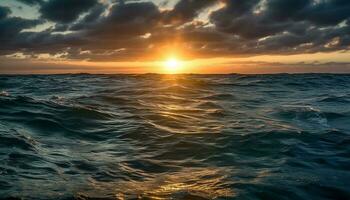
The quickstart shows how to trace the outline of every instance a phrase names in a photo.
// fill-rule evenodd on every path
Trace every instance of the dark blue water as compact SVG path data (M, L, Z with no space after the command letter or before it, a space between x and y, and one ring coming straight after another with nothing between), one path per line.
M265 199L350 199L350 75L329 75L325 74L293 75L276 75L86 75L0 76L0 198L47 199Z

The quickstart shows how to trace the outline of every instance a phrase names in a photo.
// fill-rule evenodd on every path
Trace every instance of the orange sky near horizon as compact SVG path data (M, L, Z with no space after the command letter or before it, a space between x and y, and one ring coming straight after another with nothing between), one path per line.
M44 56L38 59L29 60L20 57L14 58L8 58L8 62L2 65L0 73L13 74L31 74L29 73L46 74L77 73L98 73L107 74L120 73L129 74L150 73L171 74L176 73L220 74L235 73L253 74L268 73L299 73L322 72L329 72L330 68L335 73L350 73L350 68L348 64L350 61L350 52L346 51L342 51L327 53L301 54L293 55L268 55L230 58L226 57L211 58L189 59L184 60L172 51L167 58L162 55L159 60L153 61L134 61L112 62L73 61L62 60ZM175 59L180 63L180 67L172 71L167 70L166 64L169 59Z

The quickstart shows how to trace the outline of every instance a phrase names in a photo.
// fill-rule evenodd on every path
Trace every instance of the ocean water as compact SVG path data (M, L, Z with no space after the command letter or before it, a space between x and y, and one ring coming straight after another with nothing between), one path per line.
M77 75L52 75L0 76L0 198L37 199L316 199L350 199L350 75L315 74L245 75L95 75L81 74Z

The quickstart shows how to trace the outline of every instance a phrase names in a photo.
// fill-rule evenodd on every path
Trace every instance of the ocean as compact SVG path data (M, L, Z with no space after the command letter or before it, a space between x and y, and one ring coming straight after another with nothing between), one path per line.
M350 199L350 75L322 74L232 75L113 75L67 74L63 75L0 75L0 199L176 199Z

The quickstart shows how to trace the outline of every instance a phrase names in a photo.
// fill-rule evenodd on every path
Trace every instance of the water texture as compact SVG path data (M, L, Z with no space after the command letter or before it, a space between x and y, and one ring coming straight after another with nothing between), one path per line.
M285 74L273 75L95 75L82 74L78 75L54 75L0 76L0 198L37 199L350 199L350 75L312 74L291 75Z

